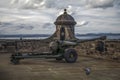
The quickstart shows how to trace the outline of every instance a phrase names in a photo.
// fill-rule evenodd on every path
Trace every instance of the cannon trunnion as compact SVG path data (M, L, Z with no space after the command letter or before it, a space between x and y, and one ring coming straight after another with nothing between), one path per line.
M65 41L52 41L51 43L50 41L49 48L49 52L23 52L25 53L19 52L15 52L17 53L12 54L10 58L11 58L11 62L14 64L19 64L19 62L21 59L34 58L42 58L51 59L55 59L59 61L60 60L66 59L64 60L68 63L72 63L76 62L78 55L75 49L74 50L74 46L76 46L76 43L75 42Z

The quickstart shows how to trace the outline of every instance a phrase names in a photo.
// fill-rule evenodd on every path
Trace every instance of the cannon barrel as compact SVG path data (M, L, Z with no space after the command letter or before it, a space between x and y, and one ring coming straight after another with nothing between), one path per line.
M90 39L82 40L78 40L75 42L80 43L89 41L102 40L106 40L107 37L105 36L99 36L101 37Z
M59 41L62 46L76 46L78 44L76 42L66 41Z

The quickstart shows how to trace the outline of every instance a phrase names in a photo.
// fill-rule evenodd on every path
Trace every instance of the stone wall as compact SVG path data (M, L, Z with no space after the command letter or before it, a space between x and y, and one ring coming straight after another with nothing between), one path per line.
M3 41L0 45L0 52L2 53L6 52L4 53L11 53L12 52L13 53L17 51L18 52L41 52L48 51L48 48L50 40L15 40L11 41L8 41L3 43Z
M104 52L99 52L101 51L96 50L97 45L100 40L92 40L94 41L88 41L80 42L75 48L77 51L79 55L89 56L104 57L117 58L115 57L119 58L118 57L120 58L120 40L101 40L102 41L106 44L104 45L106 49ZM27 52L48 52L49 50L49 43L52 42L48 39L44 40L15 40L9 41L5 44L3 44L3 41L0 45L0 53L13 53L17 51L20 52L24 52L22 53Z
M87 55L88 56L97 57L101 58L99 57L103 58L107 58L105 57L109 58L107 57L115 59L119 58L120 60L120 40L101 40L105 43L104 48L105 46L105 51L101 52L97 50L96 51L96 47L99 45L97 45L100 40L95 40L97 41L89 41L81 43L76 47L77 52L78 50L79 55L83 55L86 56Z

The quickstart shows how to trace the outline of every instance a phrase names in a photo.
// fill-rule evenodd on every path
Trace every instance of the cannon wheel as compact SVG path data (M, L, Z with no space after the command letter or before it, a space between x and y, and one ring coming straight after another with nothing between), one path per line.
M69 63L73 63L76 62L78 55L76 51L74 50L76 49L67 49L64 54L65 61Z
M12 54L10 58L12 59L10 61L14 64L19 64L19 62L20 58L15 58L15 56L22 56L22 54L20 53L15 53L17 54Z
M11 59L11 62L14 64L19 64L19 59Z

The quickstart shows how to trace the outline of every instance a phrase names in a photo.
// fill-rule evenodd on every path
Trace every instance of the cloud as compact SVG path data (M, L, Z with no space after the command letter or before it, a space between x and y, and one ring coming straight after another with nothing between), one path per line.
M2 22L2 25L0 25L0 34L36 34L36 33L40 34L44 33L46 34L50 34L54 33L55 29L55 25L53 24L57 17L58 16L63 13L63 9L66 8L67 8L67 12L74 17L76 22L77 22L76 29L76 33L89 33L108 32L113 32L111 33L118 32L119 34L120 30L120 0L74 0L74 3L73 0L0 0L0 22Z
M87 3L86 7L98 8L102 8L113 7L114 5L114 1L116 0L87 0Z
M60 9L69 7L69 5L76 6L78 6L88 8L106 8L115 6L120 4L120 1L118 0L74 0L74 3L73 0L55 0L57 1L53 0L10 0L12 1L8 0L6 0L2 1L4 0L0 1L1 3L5 3L5 5L1 4L0 5L5 7L5 6L9 5L9 7L14 8L30 9L34 9L49 8L55 8Z
M44 23L42 27L42 28L49 29L53 28L55 25L52 23Z
M77 22L76 28L77 27L81 27L87 25L88 25L89 22L87 21L80 21L82 22Z
M0 7L16 8L27 9L34 9L49 8L55 8L60 9L67 8L69 5L76 6L84 7L89 8L105 8L109 7L118 6L120 5L120 0L74 0L74 3L73 0L1 0L0 3Z

